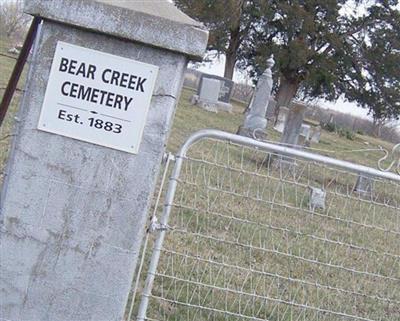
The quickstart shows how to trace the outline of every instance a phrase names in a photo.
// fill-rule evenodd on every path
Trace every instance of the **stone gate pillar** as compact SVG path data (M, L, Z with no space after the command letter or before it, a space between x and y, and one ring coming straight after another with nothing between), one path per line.
M201 25L185 15L168 2L84 0L26 0L25 12L44 19L34 50L34 58L31 64L2 193L0 219L0 320L17 321L87 321L121 321L142 240L147 214L156 182L164 149L183 81L183 76L188 59L201 59L206 47L208 34Z

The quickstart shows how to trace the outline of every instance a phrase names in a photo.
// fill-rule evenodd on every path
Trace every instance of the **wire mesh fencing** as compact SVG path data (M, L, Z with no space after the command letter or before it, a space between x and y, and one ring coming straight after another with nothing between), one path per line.
M197 320L233 320L310 321L337 320L400 321L400 175L380 173L374 170L302 152L260 143L232 135L203 133L200 138L186 144L178 156L167 193L164 211L154 242L154 247L137 320Z

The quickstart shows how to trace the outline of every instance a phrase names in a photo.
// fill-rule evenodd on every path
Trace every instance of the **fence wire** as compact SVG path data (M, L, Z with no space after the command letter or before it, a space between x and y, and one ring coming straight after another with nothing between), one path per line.
M320 162L264 151L254 146L246 146L222 140L204 139L192 145L183 156L179 177L173 179L176 189L172 202L167 199L166 207L170 208L168 230L154 249L160 253L157 269L149 272L153 280L147 284L143 298L148 304L145 319L139 315L138 320L197 320L229 320L314 321L335 320L400 321L400 181L366 175Z

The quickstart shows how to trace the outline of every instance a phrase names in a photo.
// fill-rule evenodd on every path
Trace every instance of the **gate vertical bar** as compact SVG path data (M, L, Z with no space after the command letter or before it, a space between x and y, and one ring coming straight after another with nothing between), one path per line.
M138 270L136 274L135 282L132 291L132 297L128 315L127 320L130 321L132 314L138 288L145 257L147 247L149 239L150 232L150 226L146 232L146 236L144 242L141 258ZM163 190L165 182L168 172L170 165L172 159L173 161L173 154L168 153L166 157L166 161L163 175L162 177L160 186L156 201L154 205L154 210L152 214L152 218L156 216L157 211Z
M146 314L149 302L149 297L151 293L156 271L160 257L161 249L167 230L165 229L161 229L155 242L149 267L148 274L146 279L141 301L138 312L138 321L144 321L146 317ZM175 165L171 176L169 181L165 204L163 209L163 213L160 222L161 226L167 226L169 218L171 212L171 208L174 198L176 190L177 184L177 180L180 174L183 161L183 156L185 152L184 146L176 159Z

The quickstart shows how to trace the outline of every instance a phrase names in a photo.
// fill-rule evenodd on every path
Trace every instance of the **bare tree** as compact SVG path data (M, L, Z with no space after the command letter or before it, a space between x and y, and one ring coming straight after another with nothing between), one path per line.
M23 0L14 0L12 1L7 1L0 3L0 32L2 36L6 36L8 38L14 38L21 39L25 33L27 29L28 24L30 20L29 16L23 13Z

